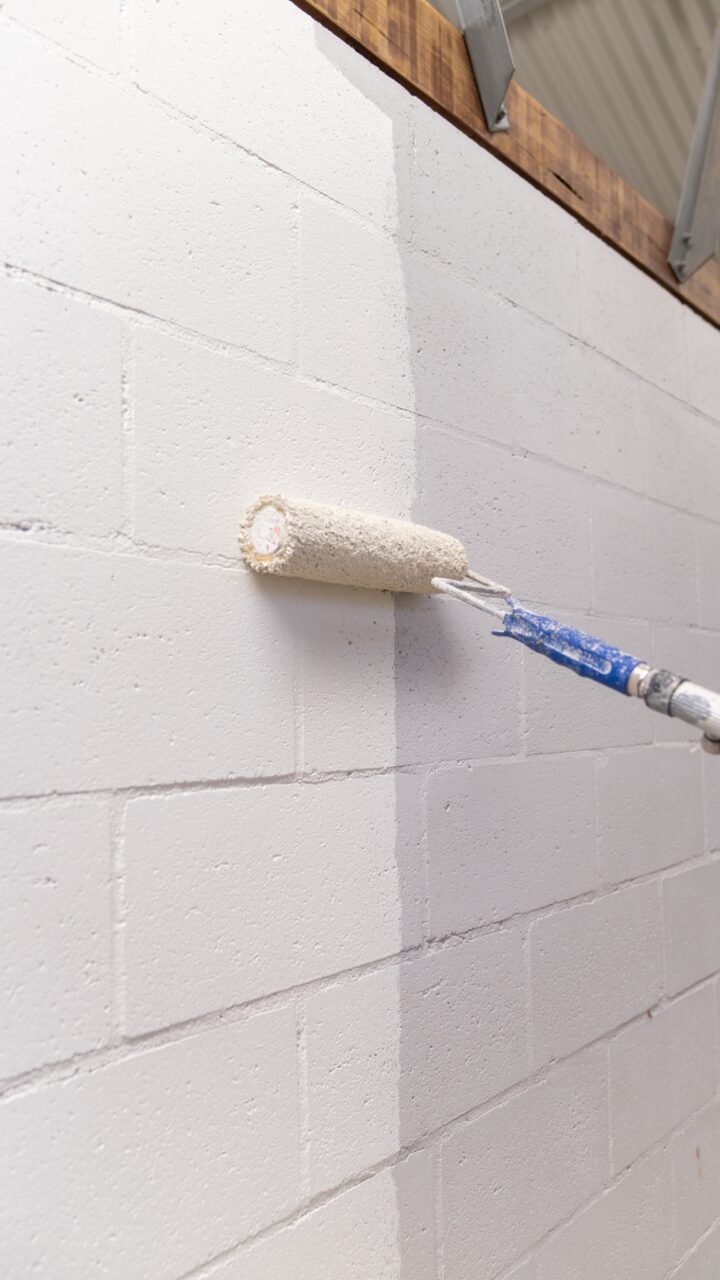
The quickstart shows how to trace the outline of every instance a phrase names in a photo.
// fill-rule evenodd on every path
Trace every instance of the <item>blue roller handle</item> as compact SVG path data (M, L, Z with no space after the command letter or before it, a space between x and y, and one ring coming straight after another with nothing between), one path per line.
M562 625L551 618L531 612L510 597L511 610L504 616L503 629L494 634L515 639L558 664L625 694L630 675L640 660L595 637L574 628Z

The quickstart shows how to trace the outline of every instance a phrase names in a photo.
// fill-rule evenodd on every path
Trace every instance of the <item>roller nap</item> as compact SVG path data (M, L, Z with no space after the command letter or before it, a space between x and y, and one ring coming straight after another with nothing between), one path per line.
M461 543L452 536L407 522L333 506L289 499L279 496L264 496L248 510L241 526L240 543L245 562L255 571L349 586L415 593L433 593L432 578L463 579L468 569L467 556Z

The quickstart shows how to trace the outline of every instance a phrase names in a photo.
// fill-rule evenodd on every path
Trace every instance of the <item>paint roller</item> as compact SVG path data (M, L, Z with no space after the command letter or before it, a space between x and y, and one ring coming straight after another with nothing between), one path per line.
M241 525L240 542L245 563L254 571L347 586L424 594L443 593L494 616L503 626L493 634L514 640L558 664L621 693L641 698L650 709L700 727L706 751L720 755L720 695L666 670L656 668L594 637L525 608L504 586L471 570L464 545L452 536L413 523L337 507L271 495L259 498L248 510Z

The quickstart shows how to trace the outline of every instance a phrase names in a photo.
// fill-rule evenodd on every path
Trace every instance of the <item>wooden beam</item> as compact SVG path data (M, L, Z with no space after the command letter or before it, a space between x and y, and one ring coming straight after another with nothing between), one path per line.
M578 217L580 221L714 324L720 326L720 264L712 259L685 284L679 285L666 262L673 229L662 213L606 166L572 133L517 84L511 84L506 100L511 123L508 133L492 133L487 130L462 33L427 0L293 0L297 4L355 46L481 144Z

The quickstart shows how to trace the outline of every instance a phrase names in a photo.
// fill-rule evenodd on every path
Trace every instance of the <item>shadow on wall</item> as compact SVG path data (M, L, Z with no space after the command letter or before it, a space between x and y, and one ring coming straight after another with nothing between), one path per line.
M396 855L402 946L413 954L394 970L360 979L377 989L367 1002L377 1024L369 1030L367 1089L377 1110L370 1122L387 1130L388 1149L411 1153L393 1167L397 1220L397 1280L435 1280L437 1256L445 1249L445 1273L454 1280L499 1274L516 1254L503 1258L499 1241L468 1238L461 1228L457 1247L449 1238L453 1223L439 1224L441 1130L527 1074L522 938L461 938L456 936L493 919L492 887L465 875L462 844L446 794L455 775L476 758L514 753L519 749L520 660L514 648L492 639L487 618L446 599L395 596ZM502 574L502 565L483 563L484 478L458 436L443 426L443 391L452 387L459 366L478 368L477 390L490 389L492 354L480 340L470 288L450 278L438 262L412 247L417 195L412 188L413 121L409 102L393 117L397 218L392 240L367 230L368 261L356 267L381 293L377 315L391 314L404 294L406 350L386 352L387 335L360 306L345 330L358 355L356 388L414 414L416 484L412 519L461 536L479 570ZM320 26L315 41L329 61L371 100L377 73ZM483 1219L483 1191L466 1201L453 1197L462 1216ZM465 830L465 849L474 863L481 834ZM418 906L413 885L423 885L422 942L418 937ZM388 1062L395 1062L395 1090L388 1090ZM463 407L472 424L481 402ZM387 94L375 104L387 112ZM486 851L491 883L493 853Z

